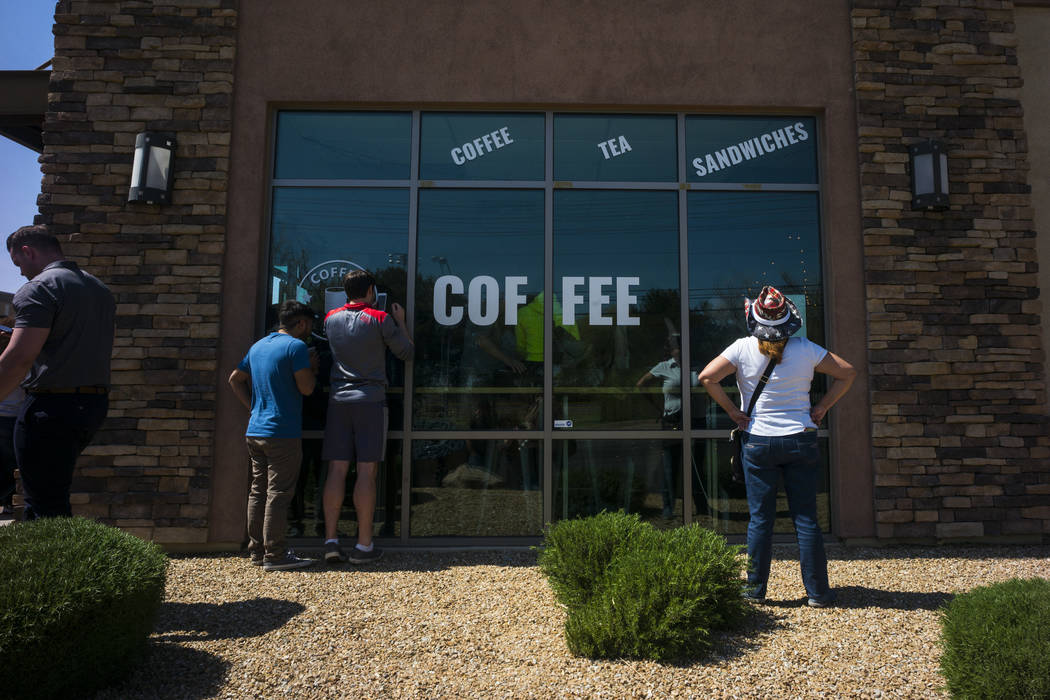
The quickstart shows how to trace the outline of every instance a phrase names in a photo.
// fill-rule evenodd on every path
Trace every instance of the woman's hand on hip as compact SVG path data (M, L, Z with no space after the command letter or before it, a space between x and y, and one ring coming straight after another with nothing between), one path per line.
M749 416L741 410L737 408L735 408L727 413L736 424L740 430L746 431L750 422Z

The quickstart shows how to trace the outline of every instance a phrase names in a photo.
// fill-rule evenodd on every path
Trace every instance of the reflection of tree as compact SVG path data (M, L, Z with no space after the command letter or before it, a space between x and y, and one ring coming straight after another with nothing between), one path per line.
M757 284L746 281L731 283L727 282L715 287L704 288L691 285L689 293L690 307L691 363L702 365L718 354L736 339L745 335L744 298L754 298L765 284L771 284L785 294L804 296L806 309L800 309L805 315L808 338L819 344L824 344L824 312L821 286L804 282L799 283L791 271L781 271L778 279L765 280Z

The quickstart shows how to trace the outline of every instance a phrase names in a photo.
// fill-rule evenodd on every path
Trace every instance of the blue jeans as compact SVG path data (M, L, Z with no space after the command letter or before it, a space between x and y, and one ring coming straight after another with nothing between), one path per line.
M803 583L809 597L822 601L829 601L835 597L829 588L826 556L816 510L816 496L820 473L820 457L816 430L786 436L772 437L744 434L742 453L750 518L747 543L751 566L748 575L749 593L756 597L765 597L771 562L772 538L776 514L776 501L779 477L783 477L789 508L796 532Z

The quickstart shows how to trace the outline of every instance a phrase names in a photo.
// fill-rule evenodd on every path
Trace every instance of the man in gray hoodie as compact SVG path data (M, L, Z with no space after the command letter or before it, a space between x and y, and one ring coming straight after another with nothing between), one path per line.
M329 312L324 323L333 358L330 393L322 456L329 464L323 495L326 537L325 544L325 561L331 563L349 560L357 564L369 563L379 558L382 552L371 543L376 497L376 479L379 462L384 459L387 425L385 351L387 347L401 360L411 359L415 347L405 325L405 308L394 302L389 313L373 308L377 297L375 278L365 270L353 270L342 279L348 303ZM357 471L353 497L358 523L358 542L348 555L340 548L337 533L338 518L344 499L346 477L351 461L356 461Z

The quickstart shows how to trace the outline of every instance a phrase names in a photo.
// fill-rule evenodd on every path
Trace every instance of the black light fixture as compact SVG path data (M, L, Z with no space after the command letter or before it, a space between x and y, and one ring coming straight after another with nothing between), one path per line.
M144 131L136 136L134 160L128 202L144 202L150 204L168 204L171 200L174 158L176 143L174 137Z
M909 146L911 166L912 204L913 209L944 209L949 207L949 188L947 154L943 143L932 140Z

